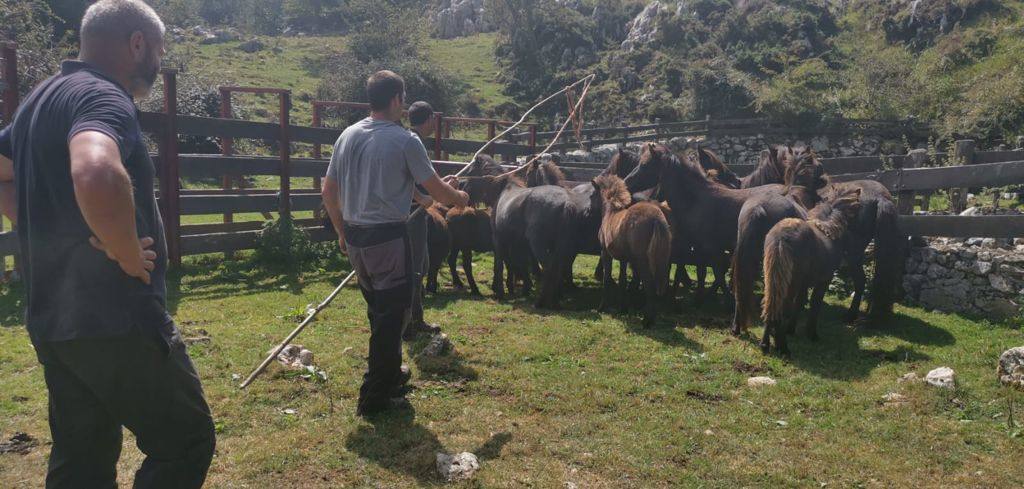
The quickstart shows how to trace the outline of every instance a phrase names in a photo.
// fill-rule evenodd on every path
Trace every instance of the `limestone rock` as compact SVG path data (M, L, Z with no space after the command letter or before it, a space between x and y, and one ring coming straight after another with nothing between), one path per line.
M648 44L655 39L657 32L657 18L666 7L659 1L654 1L646 6L628 25L629 30L625 40L621 43L621 47L626 50L631 51L640 46Z
M463 452L453 455L438 452L436 455L436 469L446 482L452 482L471 479L475 473L479 470L480 466L478 459L474 454L467 452Z
M955 374L954 370L948 367L939 367L931 371L926 375L925 380L928 384L938 387L952 389L955 385Z
M1008 349L999 358L997 369L997 376L1002 384L1024 390L1024 346Z
M446 355L452 351L453 345L445 333L438 333L432 336L427 346L418 354L423 356L434 357Z
M247 53L254 53L263 50L265 47L264 43L257 38L254 38L239 45L238 48L240 50Z
M764 376L757 376L748 378L747 383L748 387L759 387L774 386L778 383L770 377Z

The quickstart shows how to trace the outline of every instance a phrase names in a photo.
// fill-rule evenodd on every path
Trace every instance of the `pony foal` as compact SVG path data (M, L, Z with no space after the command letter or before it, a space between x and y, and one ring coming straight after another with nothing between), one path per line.
M595 177L593 183L603 199L603 215L599 233L602 250L604 292L600 310L605 311L611 298L611 260L615 259L632 264L646 293L646 300L643 323L645 327L651 326L656 318L656 297L663 296L667 288L672 246L672 234L665 213L657 203L641 202L631 205L631 196L623 180L613 175ZM622 306L623 310L628 309L627 280L620 280Z

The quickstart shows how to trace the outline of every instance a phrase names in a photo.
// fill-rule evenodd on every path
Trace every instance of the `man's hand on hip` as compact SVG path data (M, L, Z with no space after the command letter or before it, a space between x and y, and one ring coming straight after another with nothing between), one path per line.
M139 240L138 255L124 258L120 258L116 256L95 237L90 237L90 244L96 249L105 253L109 259L116 261L125 273L132 277L137 278L147 284L151 283L150 272L155 269L155 265L154 261L157 257L156 252L148 248L152 247L155 241L150 237L144 237Z

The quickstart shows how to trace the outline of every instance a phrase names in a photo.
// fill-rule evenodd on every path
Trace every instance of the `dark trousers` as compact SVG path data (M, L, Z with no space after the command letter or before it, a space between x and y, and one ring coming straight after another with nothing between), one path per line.
M357 412L368 413L385 408L394 389L399 384L402 356L402 335L412 297L410 273L412 267L409 241L405 222L378 226L358 226L346 225L345 232L349 258L357 274L361 291L367 304L367 311L371 332L369 347L368 366L360 392Z
M53 442L46 481L46 488L116 488L116 466L122 447L122 426L135 433L138 448L147 456L135 475L134 488L198 488L202 486L214 452L215 440L213 421L198 377L175 325L170 323L162 328L109 338L34 343L49 392L49 421Z
M424 322L423 299L423 282L426 275L428 265L427 220L428 216L426 212L416 212L408 222L408 231L411 250L411 258L412 270L411 274L412 286L412 293L409 320L409 325L418 325Z

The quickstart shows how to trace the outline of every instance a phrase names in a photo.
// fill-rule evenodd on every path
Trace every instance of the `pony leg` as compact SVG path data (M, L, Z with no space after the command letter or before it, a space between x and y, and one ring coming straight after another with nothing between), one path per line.
M473 271L472 250L467 248L467 249L462 250L462 264L472 295L479 296L481 295L473 275Z
M629 302L628 298L629 290L629 282L627 277L628 271L628 262L621 260L619 261L620 267L619 279L620 293L620 312L625 313L629 312ZM611 260L608 264L612 264Z
M604 272L605 262L604 253L602 253L598 263L595 268L594 274L595 280L603 280L604 276Z
M454 248L448 255L447 260L450 272L452 279L452 286L456 289L462 289L463 285L459 276L457 269L457 261L459 250Z
M500 300L505 298L504 281L504 267L506 257L503 248L499 243L495 243L492 287L495 297ZM510 266L509 272L509 276L511 279L512 270Z
M601 257L599 263L606 265L599 267L601 273L602 287L602 299L599 308L598 307L599 312L606 312L612 299L613 290L612 275L611 258L607 251L602 251Z
M564 287L569 290L576 290L577 288L576 284L575 284L572 272L573 270L573 265L576 257L575 255L563 265L564 271L563 269Z
M779 320L767 320L765 324L763 335L760 343L760 347L763 354L767 354L770 352L771 342L770 338L773 331L777 331L779 324Z
M645 328L649 328L655 323L657 314L656 311L657 286L655 282L655 275L653 269L653 264L647 263L647 260L638 260L634 265L634 272L639 274L639 280L644 288L645 298L643 324Z
M699 308L703 303L707 274L707 267L703 258L696 258L696 289L694 295L694 302Z
M864 270L864 255L862 251L854 256L849 257L848 262L850 275L854 285L854 292L853 297L845 318L847 322L852 323L858 319L866 284L866 276Z
M734 296L727 282L728 273L730 265L730 259L728 255L722 254L719 260L713 268L715 279L713 286L713 291L720 291L725 299L728 300Z
M810 303L809 314L806 325L807 335L810 340L817 341L819 338L817 331L817 322L825 293L827 289L827 282L822 282L815 285L811 296Z

